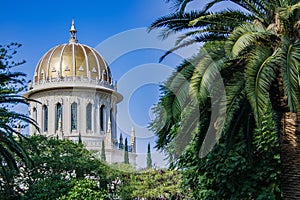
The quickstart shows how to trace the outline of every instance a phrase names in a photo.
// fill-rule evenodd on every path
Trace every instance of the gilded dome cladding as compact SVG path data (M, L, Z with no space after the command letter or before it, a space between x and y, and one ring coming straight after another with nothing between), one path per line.
M49 80L53 79L70 77L87 78L97 80L103 80L111 83L112 79L110 70L106 63L99 53L94 49L90 47L83 44L70 42L70 43L57 46L49 50L41 59L37 65L34 76L34 82L37 83L43 80Z
M74 21L73 19L70 31L70 36L69 43L65 44L59 45L49 50L40 60L37 65L34 76L34 83L37 84L46 82L50 82L60 80L87 80L92 80L101 81L112 85L112 79L110 70L105 61L99 53L94 49L86 45L78 43L76 36L77 31L75 28Z

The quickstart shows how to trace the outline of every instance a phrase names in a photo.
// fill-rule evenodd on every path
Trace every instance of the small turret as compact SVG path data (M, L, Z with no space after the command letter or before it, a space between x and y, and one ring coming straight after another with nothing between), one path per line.
M105 141L106 147L111 148L112 146L112 133L111 128L112 124L111 126L111 121L109 117L108 121L108 125L106 135L106 143Z
M131 133L131 151L135 153L136 151L136 141L135 130L134 126L132 126Z

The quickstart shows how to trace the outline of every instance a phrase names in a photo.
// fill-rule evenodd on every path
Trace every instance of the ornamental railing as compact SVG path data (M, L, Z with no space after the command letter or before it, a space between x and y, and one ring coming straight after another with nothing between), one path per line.
M117 85L116 83L114 84L107 81L80 76L75 76L73 77L69 77L51 78L43 79L36 82L32 85L32 84L30 81L28 84L28 90L35 88L33 89L35 89L47 87L50 87L59 83L59 86L69 85L71 84L76 86L77 83L79 87L80 86L84 85L88 86L92 85L96 86L100 86L114 90L117 90Z

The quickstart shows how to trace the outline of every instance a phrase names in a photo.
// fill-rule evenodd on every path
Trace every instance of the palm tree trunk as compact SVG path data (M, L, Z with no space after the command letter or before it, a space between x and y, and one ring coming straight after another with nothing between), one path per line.
M284 200L289 200L300 199L300 122L297 118L297 114L290 112L284 112L281 118L280 143L281 141L281 161L282 165L281 176L281 187Z

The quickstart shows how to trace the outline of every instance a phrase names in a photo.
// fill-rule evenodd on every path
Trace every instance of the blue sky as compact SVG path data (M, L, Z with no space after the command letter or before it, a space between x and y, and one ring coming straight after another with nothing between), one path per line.
M146 27L159 16L169 13L168 9L169 5L166 5L163 0L154 0L148 1L144 0L116 1L60 1L56 0L48 1L18 1L14 0L10 1L1 1L0 26L1 26L0 41L3 44L15 41L21 43L23 46L18 55L26 59L27 63L24 70L30 76L32 75L34 66L42 55L49 49L55 45L68 41L69 35L68 31L70 27L71 20L75 18L76 27L78 30L78 38L80 42L94 47L102 41L116 34L133 28Z

